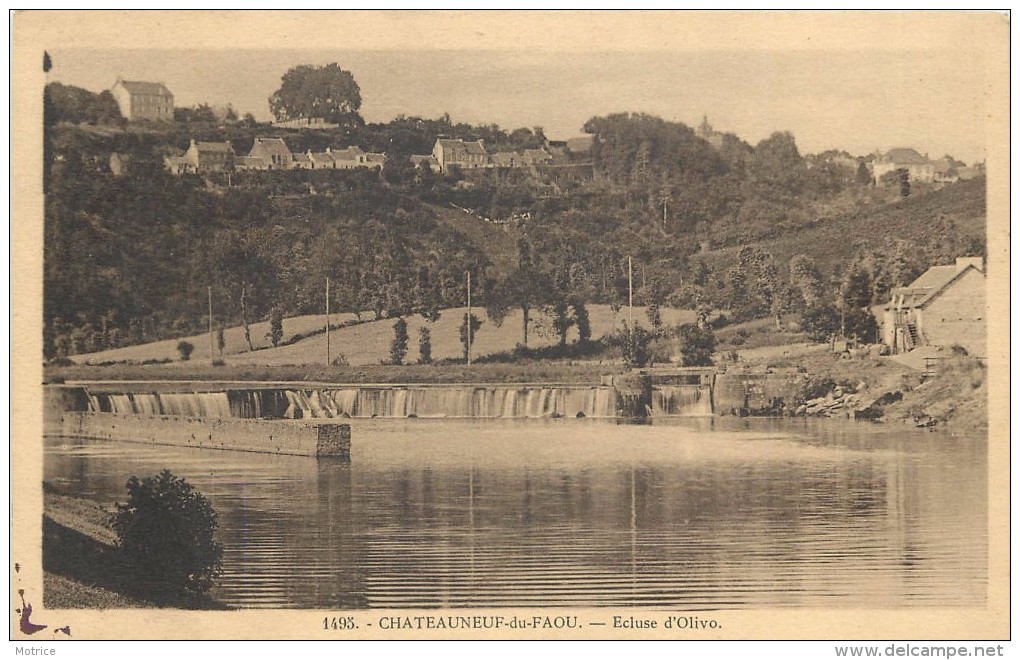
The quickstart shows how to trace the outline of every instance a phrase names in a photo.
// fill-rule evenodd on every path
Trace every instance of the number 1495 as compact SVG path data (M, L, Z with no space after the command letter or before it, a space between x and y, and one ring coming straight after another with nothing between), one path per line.
M323 618L323 624L324 630L352 630L357 628L354 617L353 616L333 617L327 617L329 616Z

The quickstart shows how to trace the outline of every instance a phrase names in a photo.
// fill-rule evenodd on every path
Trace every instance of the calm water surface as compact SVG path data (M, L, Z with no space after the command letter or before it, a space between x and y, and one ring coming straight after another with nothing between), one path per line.
M257 607L680 606L692 608L965 606L985 604L987 586L987 440L850 422L716 418L637 426L568 419L539 421L355 420L352 462L61 438L46 439L45 477L59 492L91 498L105 504L125 500L124 481L168 468L210 497L219 515L226 570L214 595L235 607Z

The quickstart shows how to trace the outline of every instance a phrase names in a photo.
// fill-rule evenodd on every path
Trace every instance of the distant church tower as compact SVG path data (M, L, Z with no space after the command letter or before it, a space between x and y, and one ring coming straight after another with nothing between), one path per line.
M711 124L709 122L706 114L705 114L701 123L696 131L696 136L709 142L714 147L718 149L723 145L723 134L715 131Z
M714 131L712 127L707 118L707 114L703 115L703 120L697 130L697 136L707 140L714 135Z

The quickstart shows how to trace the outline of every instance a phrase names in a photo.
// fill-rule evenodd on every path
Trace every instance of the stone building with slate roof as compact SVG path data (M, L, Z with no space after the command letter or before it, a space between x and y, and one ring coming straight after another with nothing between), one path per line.
M110 90L119 107L122 116L129 121L147 120L152 121L172 121L174 112L174 96L162 82L128 81L118 78Z
M986 357L987 313L983 260L979 257L961 257L952 265L932 267L906 287L894 288L891 292L891 300L885 309L883 327L883 341L895 352L907 352L921 346L944 346L961 345L970 355Z
M934 180L935 172L934 164L915 150L908 148L896 148L878 157L873 164L873 176L876 182L880 181L882 176L888 172L903 169L907 170L910 182L930 183Z

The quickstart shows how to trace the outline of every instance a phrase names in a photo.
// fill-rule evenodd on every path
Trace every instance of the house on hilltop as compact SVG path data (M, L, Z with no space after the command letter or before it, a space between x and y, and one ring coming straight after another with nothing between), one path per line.
M426 168L433 172L437 172L441 171L439 162L433 155L430 154L426 155L411 155L410 160L414 168Z
M294 156L284 141L279 138L260 138L256 137L245 165L257 165L249 169L264 169L268 170L279 169L292 169L294 162Z
M192 139L188 151L182 156L167 156L164 160L165 167L173 174L206 173L230 171L234 169L235 153L229 142L205 142Z
M155 121L173 121L174 97L168 88L161 82L126 81L118 78L110 90L119 107L122 116L130 121L148 120Z
M527 165L533 166L547 164L552 161L552 156L544 149L525 149L521 155L521 162Z
M381 169L385 162L385 154L368 153L356 146L352 146L342 149L335 150L328 148L323 152L308 152L307 156L311 164L311 169L355 169L359 168L374 169Z
M886 173L904 168L908 173L910 182L930 183L934 181L935 175L935 168L934 164L915 150L910 148L895 148L886 153L879 156L874 160L872 174L875 182L879 182Z
M510 151L512 152L499 152L491 155L490 162L492 167L499 168L509 168L520 167L523 163L520 154Z
M468 142L458 139L438 138L434 146L433 154L439 165L440 171L447 172L450 166L456 166L466 169L484 168L489 166L489 157L482 140Z
M586 135L570 138L566 140L565 149L568 154L575 156L586 156L590 155L594 141L594 135Z
M971 355L986 356L986 328L987 314L983 260L979 257L959 257L954 265L932 267L909 285L893 289L890 301L885 309L883 325L883 341L895 352L906 352L925 345L943 346L960 345Z

